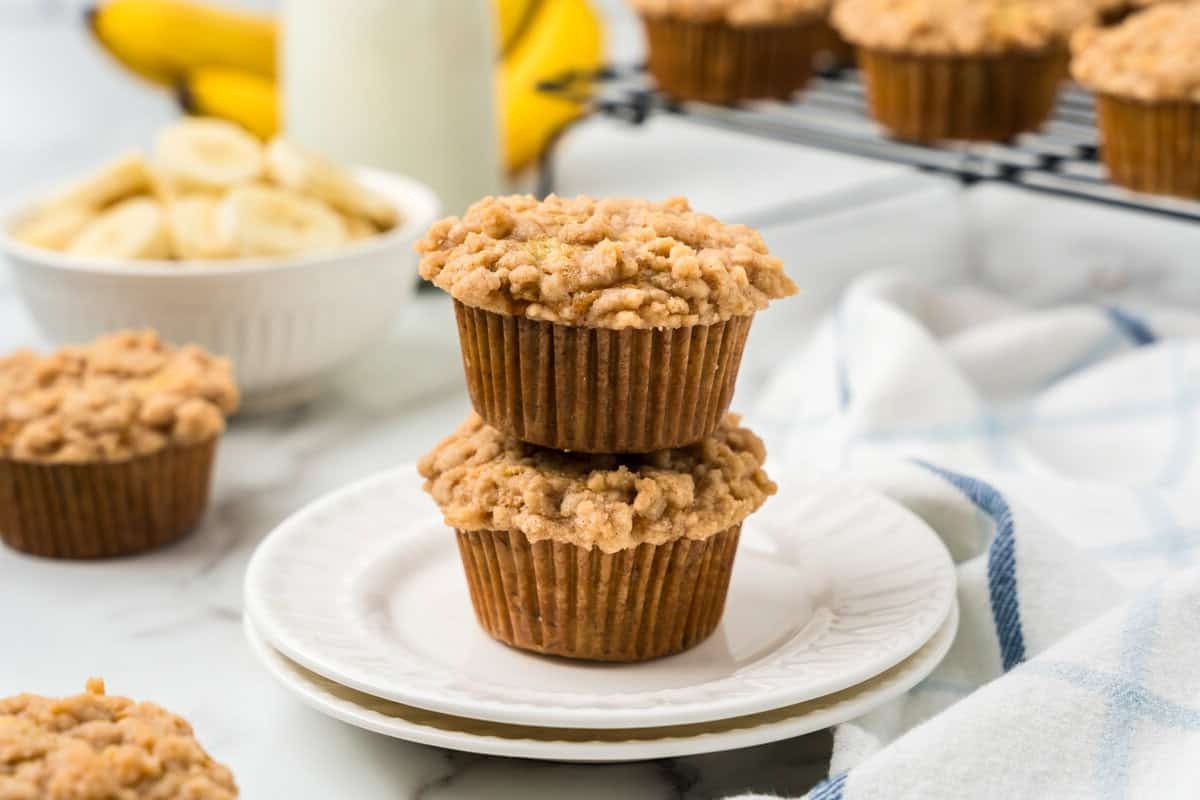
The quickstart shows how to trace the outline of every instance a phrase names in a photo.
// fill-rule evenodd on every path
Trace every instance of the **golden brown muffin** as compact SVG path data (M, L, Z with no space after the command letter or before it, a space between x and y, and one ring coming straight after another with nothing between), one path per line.
M628 661L656 658L695 646L714 630L722 613L741 523L777 490L761 468L766 455L761 441L729 414L712 436L693 446L638 456L577 455L544 449L511 439L473 416L420 461L418 468L449 526L455 528L477 618L489 635L519 648L577 658Z
M549 198L542 202L519 196L486 199L472 206L465 215L437 222L419 244L421 276L454 296L468 386L475 408L490 424L519 439L552 448L588 452L645 452L692 443L712 433L728 408L753 313L797 290L755 231L694 212L683 198L664 202Z
M648 69L662 89L676 98L723 104L761 98L785 99L804 86L811 74L813 57L822 43L820 31L828 0L630 0L642 18L649 46Z
M48 698L26 694L0 699L0 798L15 800L234 800L239 794L230 770L213 760L196 741L189 723L154 704L107 696L102 680L90 679L85 694L63 698Z
M1102 154L1112 181L1135 190L1196 198L1200 195L1200 49L1200 4L1162 4L1132 16L1115 28L1082 30L1073 41L1072 75L1097 93L1098 121L1103 142Z
M857 47L866 78L872 114L898 138L926 142L949 139L1006 141L1022 132L1036 130L1052 112L1059 85L1066 72L1068 37L1096 16L1088 0L839 0L834 9L834 26Z
M225 429L225 417L237 407L239 397L228 361L214 357L195 347L171 348L152 331L110 334L86 346L64 348L45 357L23 350L0 360L0 534L11 547L39 555L77 558L110 556L142 551L174 539L192 527L204 510L217 438Z

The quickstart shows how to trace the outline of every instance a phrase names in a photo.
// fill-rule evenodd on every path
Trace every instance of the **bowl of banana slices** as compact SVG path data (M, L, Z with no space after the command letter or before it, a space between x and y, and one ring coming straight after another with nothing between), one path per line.
M42 332L56 344L87 341L112 330L150 327L172 342L193 343L232 358L249 410L272 410L305 401L317 393L327 375L384 336L416 286L416 258L412 245L440 213L435 195L419 182L385 171L346 168L280 137L266 144L230 122L190 117L161 130L151 154L122 154L92 173L0 218L0 245L13 268L17 288Z

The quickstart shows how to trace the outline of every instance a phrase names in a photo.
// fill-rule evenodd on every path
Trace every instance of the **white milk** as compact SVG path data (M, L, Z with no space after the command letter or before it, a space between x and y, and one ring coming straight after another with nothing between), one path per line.
M398 171L426 182L438 193L446 213L460 213L472 202L500 188L499 137L495 107L494 78L495 50L490 0L284 0L282 41L283 117L287 136L335 159Z

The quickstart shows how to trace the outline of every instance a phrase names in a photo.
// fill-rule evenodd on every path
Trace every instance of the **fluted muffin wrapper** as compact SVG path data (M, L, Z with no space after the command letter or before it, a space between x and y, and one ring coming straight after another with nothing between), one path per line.
M1067 52L1059 46L1036 51L970 56L943 56L897 53L862 47L858 48L858 58L865 75L869 106L873 117L899 139L922 142L947 140L1008 141L1018 134L1037 130L1052 114L1059 89L1067 69Z
M645 544L613 553L550 540L533 543L521 531L457 531L458 543L477 620L490 636L518 649L571 658L615 662L637 662L682 652L703 642L717 627L723 612L740 533L740 523L704 540L681 539L659 545Z
M638 453L688 445L706 438L717 428L729 407L753 315L734 317L724 322L673 329L610 329L567 326L476 309L455 301L465 374L474 408L487 423L515 439L560 450L594 453Z
M734 26L718 22L700 22L657 16L644 16L643 20L649 45L648 68L660 88L675 98L721 104L730 104L742 100L770 98L785 99L805 86L811 76L815 51L819 43L819 17L774 25Z
M91 559L135 554L167 544L191 530L200 519L207 503L217 438L203 443L172 447L119 462L67 463L43 463L0 458L0 539L14 549L42 557L66 559Z
M1112 182L1134 190L1192 198L1200 198L1200 103L1184 101L1165 101L1151 102L1128 99L1101 93L1097 98L1097 112L1102 141L1101 154Z

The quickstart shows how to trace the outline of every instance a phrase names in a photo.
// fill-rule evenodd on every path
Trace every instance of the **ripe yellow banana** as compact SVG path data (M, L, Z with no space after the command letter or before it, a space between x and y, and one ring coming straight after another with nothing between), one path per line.
M111 0L98 7L92 18L97 37L121 60L142 75L179 86L181 104L192 113L215 116L237 122L266 140L279 130L278 94L273 79L276 26L271 19L208 8L181 0ZM509 170L516 171L534 161L556 134L581 112L576 103L538 93L537 82L577 69L593 69L601 64L603 47L601 23L586 0L493 0L503 57L499 79L501 122L505 138L505 159Z
M578 103L537 92L538 81L559 76L571 70L597 68L604 56L600 21L586 0L541 0L527 30L503 64L500 83L506 163L512 172L521 169L537 157L557 133L580 114Z
M108 0L89 9L88 18L93 34L111 54L133 71L155 82L173 84L191 70L200 67L228 67L271 78L276 74L277 27L272 17L180 0Z
M238 70L218 67L203 67L188 72L178 86L178 98L181 106L190 113L205 116L214 116L237 123L263 140L272 138L279 130L279 100L275 82L268 78Z

